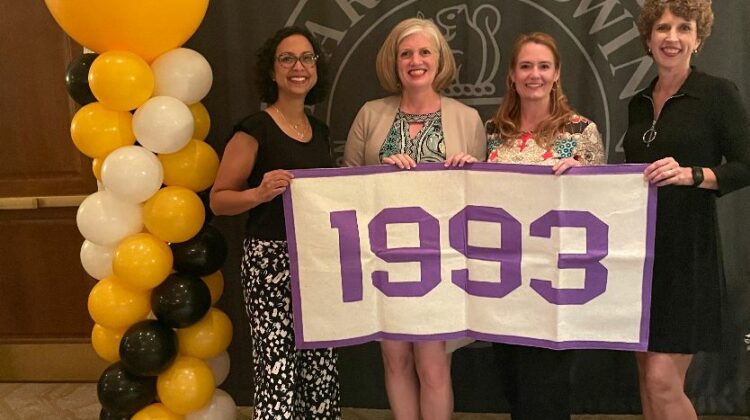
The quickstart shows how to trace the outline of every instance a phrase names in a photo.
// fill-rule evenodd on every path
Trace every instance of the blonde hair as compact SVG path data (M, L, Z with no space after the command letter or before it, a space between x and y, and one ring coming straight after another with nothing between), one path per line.
M399 44L407 37L416 33L423 33L430 39L438 59L438 69L432 85L436 92L445 88L452 83L456 76L456 63L449 45L435 24L430 20L419 18L412 18L401 21L393 28L378 52L376 60L376 72L381 85L385 90L391 93L397 93L401 91L401 85L397 69L397 58Z
M506 78L506 90L501 105L492 121L495 126L495 131L500 133L501 138L510 140L516 137L521 131L520 123L521 107L520 98L511 77L517 63L518 57L523 46L529 43L535 43L548 47L553 54L555 70L559 71L561 66L559 52L556 42L551 35L540 32L534 32L520 35L516 40L513 46L512 55ZM550 147L556 135L564 131L574 113L563 92L559 77L558 81L553 83L553 87L550 93L550 116L540 123L534 132L534 139L539 146L546 148Z

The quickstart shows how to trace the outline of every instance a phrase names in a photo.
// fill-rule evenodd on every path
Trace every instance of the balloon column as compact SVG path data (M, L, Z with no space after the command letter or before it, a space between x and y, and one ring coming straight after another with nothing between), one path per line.
M166 419L235 419L237 409L230 395L216 388L226 378L230 368L227 351L233 328L227 315L213 307L223 292L223 278L219 270L227 255L226 243L218 230L205 224L207 213L201 198L213 183L219 162L216 152L204 141L210 128L209 114L200 101L208 94L212 83L211 66L200 53L180 46L195 32L206 12L209 0L44 0L48 8L65 33L92 51L70 62L64 79L71 98L82 106L71 120L71 136L76 149L93 159L92 167L101 189L84 200L77 212L77 226L85 239L80 254L83 268L98 281L89 294L88 310L95 323L91 336L96 353L111 364L101 375L97 389L102 409L101 418Z

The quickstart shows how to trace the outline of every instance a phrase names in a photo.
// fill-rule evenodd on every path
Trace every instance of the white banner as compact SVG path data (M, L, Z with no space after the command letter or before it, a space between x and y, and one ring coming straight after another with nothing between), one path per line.
M417 169L405 171L388 166L293 171L295 178L283 197L289 246L296 342L299 348L335 347L356 344L378 339L425 340L470 338L559 349L590 348L645 350L647 345L656 200L656 190L643 182L643 165L615 165L575 168L557 178L547 166L508 165L477 163L462 169L446 169L440 164L419 164Z

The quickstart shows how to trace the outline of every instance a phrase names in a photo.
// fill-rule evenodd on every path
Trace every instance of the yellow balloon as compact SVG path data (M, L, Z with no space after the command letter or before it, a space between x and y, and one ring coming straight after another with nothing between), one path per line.
M186 241L194 236L200 231L205 219L205 211L202 202L196 193L184 187L170 186L157 191L145 204L143 208L143 222L148 231L161 240L172 243Z
M185 416L177 414L170 410L162 403L154 403L136 412L130 420L183 420Z
M101 182L101 169L104 158L93 158L92 161L92 171L96 179L100 182Z
M91 91L100 103L108 109L120 111L129 111L138 107L151 97L154 90L155 82L154 75L149 65L140 56L128 51L108 51L98 56L91 65L88 75L88 80Z
M112 329L104 327L98 324L95 324L91 332L92 346L99 357L108 362L113 363L120 360L119 351L119 345L125 330L123 329Z
M123 146L135 144L135 136L132 130L132 115L126 111L116 111L108 109L98 102L94 102L87 105L78 110L71 122L71 136L74 143L80 152L91 158L104 158L112 151Z
M193 139L184 147L175 153L165 154L159 154L159 160L161 161L164 172L163 184L171 186L181 186L196 192L202 191L210 187L213 183L215 179L219 164L219 159L217 154L211 146L205 142Z
M171 272L173 263L173 255L169 246L163 241L148 233L137 233L122 240L115 249L113 260L113 272L124 285L136 290L150 290L162 283Z
M194 131L192 137L194 139L201 140L205 140L210 130L210 125L211 125L209 113L203 104L198 102L188 106L194 118Z
M122 285L114 275L101 280L92 288L88 300L88 311L95 323L111 329L125 329L138 321L146 319L150 311L150 293L130 289Z
M215 383L212 371L204 361L194 357L178 356L171 366L157 377L157 393L160 401L171 411L181 414L186 414L204 407L211 401L215 388Z
M67 34L80 44L99 53L111 50L131 51L150 62L160 55L185 43L199 26L207 10L209 0L44 0L54 18Z
M212 307L206 315L196 323L188 327L176 330L179 346L179 353L183 355L197 357L203 359L209 359L217 356L227 349L231 341L233 328L230 319L225 313L218 309Z
M211 297L211 304L214 305L218 301L221 296L223 292L224 286L224 280L223 275L221 271L216 272L201 278L207 285L209 289Z

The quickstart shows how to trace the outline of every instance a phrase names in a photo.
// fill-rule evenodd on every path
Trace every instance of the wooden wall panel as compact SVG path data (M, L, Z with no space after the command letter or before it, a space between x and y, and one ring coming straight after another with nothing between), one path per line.
M0 56L2 60L0 67L0 175L0 197L79 194L96 190L91 174L90 160L76 150L70 138L69 127L76 106L69 98L65 89L64 79L66 67L72 58L81 54L82 49L71 41L56 24L42 1L19 2L14 0L1 0L0 5Z
M0 212L0 289L0 342L27 341L88 341L93 323L88 315L87 300L89 292L95 281L86 274L79 261L80 246L83 241L75 224L75 208L58 209L16 210Z

